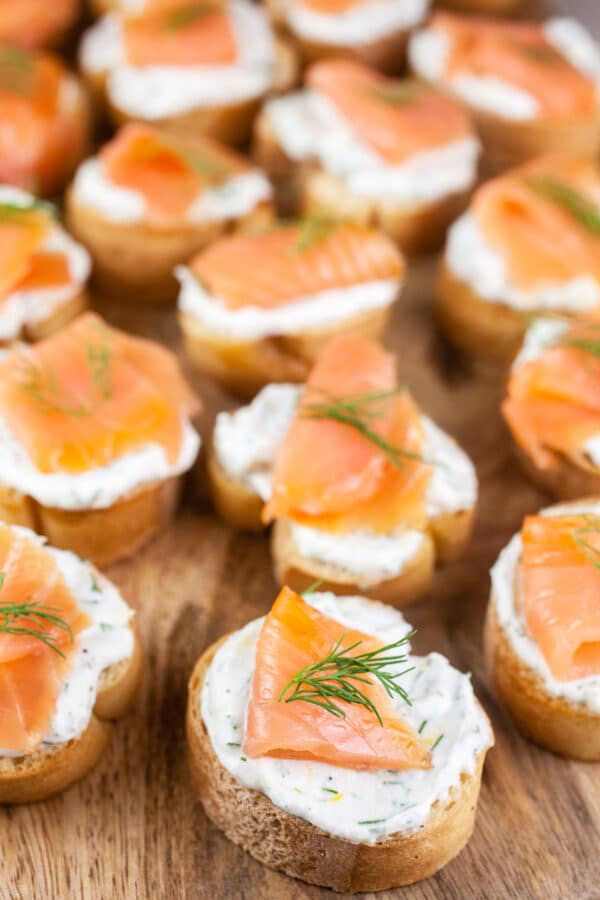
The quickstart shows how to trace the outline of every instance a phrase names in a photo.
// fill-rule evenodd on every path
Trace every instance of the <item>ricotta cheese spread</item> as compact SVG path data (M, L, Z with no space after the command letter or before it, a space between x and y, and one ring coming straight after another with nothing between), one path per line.
M419 24L425 18L430 0L373 0L356 3L342 12L334 14L324 14L311 9L300 2L293 0L282 0L282 11L291 30L297 34L312 41L337 46L360 46L371 43L396 31L402 32Z
M494 743L491 728L473 693L470 677L455 670L444 657L435 652L424 657L410 656L406 667L415 666L401 681L411 700L410 706L397 697L391 700L398 714L420 732L432 749L432 767L428 770L368 771L343 768L320 762L265 757L250 759L243 752L245 720L254 668L256 643L264 620L259 618L229 637L218 650L206 674L200 700L202 716L219 762L244 786L262 792L278 807L334 835L351 841L372 844L393 834L408 834L424 825L435 803L445 803L463 775L475 775L481 755ZM405 636L411 628L394 608L357 597L338 597L328 593L317 593L306 597L307 602L344 625L381 639L386 645Z

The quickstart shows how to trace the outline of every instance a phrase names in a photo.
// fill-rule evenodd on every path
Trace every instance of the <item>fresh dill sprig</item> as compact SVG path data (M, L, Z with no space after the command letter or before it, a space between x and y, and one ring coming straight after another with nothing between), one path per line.
M164 26L166 30L177 30L185 28L212 12L216 11L215 5L201 3L194 5L188 3L182 5L167 13L164 22Z
M64 653L56 644L50 630L53 626L68 634L73 639L72 631L68 623L58 615L53 607L43 605L33 601L26 601L22 603L0 602L0 633L4 633L19 636L34 637L59 655L64 658ZM4 583L5 576L2 572L2 584Z
M4 44L0 46L0 84L4 89L14 93L25 94L31 92L36 65L34 57L29 53L15 46Z
M374 96L378 99L390 105L402 105L410 103L419 97L423 92L425 86L414 80L407 80L394 82L388 85L372 86L368 88L370 94Z
M542 174L532 174L525 177L525 182L530 189L539 196L560 206L576 221L595 236L600 236L600 211L594 203L582 194L563 181L550 175Z
M305 597L314 594L320 588L323 583L323 579L319 578L311 584L309 586L306 590L302 591L301 596Z
M591 534L600 534L600 517L592 515L587 515L584 517L585 525L572 531L571 535L576 545L582 552L591 564L600 569L600 548L593 545L586 537Z
M331 650L324 658L301 669L288 683L280 693L277 701L286 703L302 701L318 706L338 718L345 718L344 709L337 704L341 701L362 706L372 713L381 726L383 721L377 708L360 685L373 685L373 679L377 680L389 697L399 696L410 706L410 700L404 688L397 683L397 679L411 671L413 667L400 671L390 672L388 667L406 664L408 657L403 653L392 653L406 644L415 632L375 650L352 654L364 642L358 641L348 646L343 647L344 635L340 637Z
M299 254L303 253L329 238L334 231L338 228L339 222L324 216L313 216L315 217L305 218L300 224L300 228L298 236L292 248L292 252Z

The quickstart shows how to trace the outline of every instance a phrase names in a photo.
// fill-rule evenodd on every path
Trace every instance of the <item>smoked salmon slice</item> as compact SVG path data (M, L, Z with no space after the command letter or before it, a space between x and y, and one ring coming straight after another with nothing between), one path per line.
M36 49L59 37L74 21L78 12L78 0L52 0L52 4L41 0L2 0L0 7L0 40L22 47Z
M65 286L71 284L71 276L67 256L61 252L39 251L32 256L28 271L25 276L18 284L18 291L30 291L48 289Z
M449 50L446 60L446 72L447 76L468 75L479 77L494 77L520 88L535 98L545 115L558 118L590 114L597 106L596 87L592 78L585 75L558 52L546 38L542 25L525 22L502 22L498 20L436 12L430 21L430 27L447 35L449 39Z
M506 397L502 406L502 412L520 446L528 453L539 468L546 469L557 466L557 461L553 451L573 457L583 453L583 446L588 439L600 432L600 323L581 323L566 331L558 343L545 349L539 356L514 368L509 379Z
M0 533L0 749L28 753L35 751L49 731L57 700L72 665L72 658L77 645L77 635L90 624L89 618L77 605L64 580L52 555L31 535L2 524Z
M441 93L415 80L397 80L388 78L357 62L342 59L321 61L309 67L306 78L308 87L325 96L332 102L360 138L390 163L399 164L416 154L469 136L472 132L466 115L454 101Z
M335 15L344 13L351 9L359 6L367 8L371 0L343 0L298 0L298 5L302 6L315 12L324 15Z
M149 219L160 224L168 224L182 217L203 189L220 185L250 167L241 156L206 138L188 139L174 137L143 125L131 124L122 128L114 139L104 146L99 155L110 181L120 186L138 191L144 196Z
M324 219L307 219L303 221L278 224L260 233L235 234L218 240L196 256L190 264L191 270L207 289L231 310L250 306L267 309L290 303L322 292L380 280L400 279L404 273L404 262L393 242L375 229L349 223L338 223Z
M381 724L371 710L355 703L338 701L344 717L336 716L319 706L305 701L284 702L280 698L289 681L306 667L325 658L341 639L343 649L360 642L354 654L380 649L383 645L376 639L351 629L318 611L290 589L283 587L261 630L256 649L256 663L247 713L243 750L251 758L266 756L319 761L342 767L372 770L426 769L431 766L430 752L416 731L397 714L383 688L368 676L370 684L355 682L376 707L382 719Z
M226 5L198 0L191 2L187 1L126 18L123 23L125 45L128 62L133 65L212 66L229 65L235 62L238 56L237 44L231 20Z
M39 471L77 473L108 465L115 460L148 444L157 444L163 447L170 462L175 463L182 445L185 417L197 409L198 404L186 384L174 354L154 342L130 336L106 325L96 314L85 313L55 335L32 346L15 348L0 363L0 417Z
M349 531L367 527L384 533L402 524L418 527L425 523L425 490L431 474L430 468L420 457L423 435L418 409L408 394L398 390L394 358L376 343L358 336L339 336L330 342L310 374L297 413L276 457L272 485L272 496L264 510L264 521L285 516L314 527L335 531Z
M50 223L50 219L47 213L40 209L31 209L0 203L0 300L7 296L20 284L30 271L32 258L39 248L47 234Z
M526 516L522 534L522 553L519 576L519 603L526 622L527 630L539 647L554 677L563 681L583 678L600 673L600 520L598 516L581 514L557 516Z

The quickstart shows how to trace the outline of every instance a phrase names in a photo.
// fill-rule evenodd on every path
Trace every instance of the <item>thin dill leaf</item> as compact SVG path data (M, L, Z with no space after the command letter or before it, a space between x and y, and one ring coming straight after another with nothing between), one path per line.
M292 248L292 252L299 254L303 253L328 239L339 226L338 222L327 217L320 216L316 216L302 220L300 230L297 238Z
M68 634L72 642L73 636L70 625L60 616L56 614L55 608L43 605L33 601L27 601L20 603L0 602L0 632L17 636L24 636L36 638L63 658L64 654L56 644L49 630L52 626Z
M188 3L172 10L167 13L164 22L164 28L167 30L176 30L183 29L194 23L205 16L216 11L216 7L211 4L206 4L200 3L196 5L192 5Z
M592 201L565 182L551 175L539 174L532 174L525 177L525 182L530 189L539 196L554 203L562 208L576 221L595 236L600 236L600 210Z

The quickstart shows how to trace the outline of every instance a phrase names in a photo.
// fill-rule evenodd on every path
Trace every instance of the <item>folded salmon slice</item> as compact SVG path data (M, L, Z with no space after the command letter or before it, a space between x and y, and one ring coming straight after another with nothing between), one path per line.
M34 752L49 731L59 695L71 669L79 632L89 626L91 620L79 607L64 580L52 555L32 537L0 523L0 749L13 751ZM8 629L25 629L25 633L11 633ZM57 617L61 622L49 621L48 615ZM41 634L43 641L31 631Z
M549 347L538 356L513 369L508 384L506 397L502 405L502 412L520 446L531 456L537 466L543 469L555 468L558 462L552 451L575 457L583 453L583 445L592 436L600 434L600 358L597 354L600 347L600 323L581 323L568 330L557 345Z
M18 291L29 291L42 290L67 286L72 282L68 258L64 253L49 251L37 251L31 258L29 267L25 276L19 283L17 287Z
M597 106L595 82L574 66L554 48L545 36L542 25L528 22L502 22L496 19L440 13L436 13L430 20L430 27L447 35L450 44L446 62L446 75L451 76L467 74L479 77L494 77L520 88L536 99L544 115L557 118L590 114Z
M182 445L185 417L197 409L197 402L185 382L175 355L156 343L131 336L110 327L94 314L86 313L55 335L33 346L16 348L0 362L0 416L39 471L76 473L107 465L124 455L151 443L162 445L171 464L177 460Z
M30 271L32 258L38 251L48 232L51 222L49 215L43 209L24 208L0 202L0 301L17 288Z
M2 0L0 11L0 41L6 41L12 44L28 48L39 47L58 36L72 24L78 14L79 6L77 0L55 0L51 3L45 3L41 0Z
M359 63L347 60L327 60L311 65L306 76L307 85L330 100L360 139L390 163L399 164L418 153L438 147L470 135L471 129L466 115L454 101L441 93L415 80L397 80L388 78Z
M302 221L275 225L260 233L233 234L216 241L196 256L190 264L192 271L207 289L230 309L239 309L248 306L266 309L278 307L326 291L382 280L399 280L404 273L404 262L393 242L375 229L350 223L338 223L322 219L309 219Z
M355 682L376 707L382 720L382 725L372 711L361 705L335 700L344 717L338 717L316 705L302 700L284 703L280 698L289 681L306 667L320 661L330 653L341 638L343 649L360 642L350 655L377 650L384 646L379 640L347 627L318 611L290 589L283 587L261 630L256 649L256 662L247 714L243 750L251 758L266 756L319 761L341 767L372 770L390 769L397 770L430 768L430 752L417 732L398 715L382 687L369 675L369 684Z
M600 516L580 514L559 516L527 516L521 534L523 547L518 580L519 606L524 616L528 632L538 645L552 673L558 680L567 681L600 674Z
M425 494L432 469L420 459L423 435L418 409L406 391L398 391L394 358L376 343L358 336L341 336L331 341L312 370L296 415L275 459L271 498L264 510L265 521L285 516L315 527L335 531L352 531L363 528L386 532L401 525L420 527L426 521ZM365 436L364 428L339 420L348 414L348 408L339 405L350 402L350 417L366 426L371 436ZM399 451L395 463L381 445Z
M130 64L139 66L152 65L193 66L197 65L210 66L229 65L235 63L238 56L237 41L226 5L212 2L191 2L185 2L169 5L165 9L151 10L138 16L127 17L123 23L124 36L127 59Z

